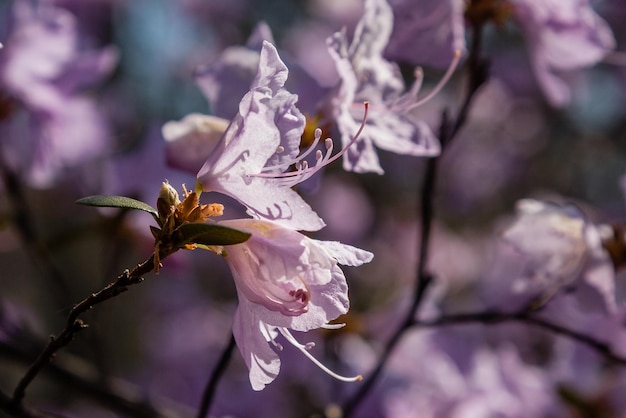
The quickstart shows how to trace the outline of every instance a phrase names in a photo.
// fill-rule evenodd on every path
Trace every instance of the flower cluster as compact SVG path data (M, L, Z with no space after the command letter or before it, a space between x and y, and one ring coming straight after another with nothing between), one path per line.
M13 170L23 173L29 184L38 187L50 187L64 173L88 161L93 161L109 151L111 147L109 130L105 120L93 99L81 92L97 83L112 72L118 60L118 53L114 47L85 51L81 48L79 28L75 16L66 10L44 2L36 5L20 0L15 3L13 10L13 27L0 56L0 101L13 102L12 111L0 118L8 120L2 125L9 132L21 129L19 110L23 109L31 121L33 132L10 136L3 140L4 152L11 155Z
M170 122L163 127L164 136L174 149L210 149L208 157L197 173L198 191L218 192L231 196L244 205L252 219L222 221L218 224L250 233L251 237L244 243L224 246L220 251L230 266L237 288L239 304L233 325L234 336L250 372L250 381L254 390L261 390L278 376L280 361L273 348L283 348L275 339L280 334L328 373L341 380L352 381L360 377L348 378L336 374L317 361L309 352L313 344L300 344L289 330L304 331L319 328L335 328L329 322L346 313L349 307L347 282L339 264L357 266L371 261L373 255L366 251L336 242L317 241L303 235L300 230L317 231L326 224L292 187L308 178L340 155L332 156L332 140L326 139L326 155L316 151L316 165L310 168L304 159L306 153L300 155L300 143L305 127L305 117L296 106L297 96L284 89L288 71L273 45L264 41L260 54L257 73L248 91L241 100L238 112L225 130L218 128L209 116L191 115L179 122ZM177 153L179 160L193 167L197 152ZM314 149L321 137L321 130L317 129L315 142L309 150ZM214 141L216 130L223 133L218 142ZM296 171L288 171L294 165Z
M48 367L56 368L39 387L51 415L100 416L84 395L125 416L167 415L165 403L180 417L198 402L197 416L344 416L445 418L490 417L622 416L626 410L626 289L620 269L626 264L626 175L619 191L614 178L624 172L625 78L626 8L620 1L560 0L328 0L287 1L16 0L0 4L0 299L0 361L12 370L0 379L0 411L11 416L41 416L28 385ZM139 303L120 305L123 311L70 353L59 353L94 321L86 312L144 282L150 283ZM52 304L65 326L48 339L42 329ZM76 303L74 293L120 269L120 273ZM82 364L92 359L99 378L91 382ZM117 375L136 383L142 402L119 380ZM150 255L128 268L129 257L145 252ZM77 396L58 396L68 381ZM88 213L72 203L77 203L106 209ZM230 368L230 353L238 347L240 355ZM19 366L32 359L19 380ZM4 385L15 379L12 397ZM43 348L29 359L31 346ZM155 207L144 202L158 194Z

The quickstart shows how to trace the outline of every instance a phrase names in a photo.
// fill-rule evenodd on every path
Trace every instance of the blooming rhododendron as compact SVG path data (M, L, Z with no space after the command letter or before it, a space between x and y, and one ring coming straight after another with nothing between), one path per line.
M208 156L218 143L229 124L228 120L214 116L192 113L183 118L181 121L170 121L163 125L162 129L162 133L167 145L167 161L169 165L175 168L190 172L195 174L202 166Z
M369 252L336 242L317 241L272 222L262 220L242 219L219 222L219 224L251 233L251 238L244 243L225 247L224 254L233 274L239 299L239 305L234 319L233 332L239 348L250 371L250 379L253 389L260 390L277 377L280 367L280 358L267 342L280 349L280 344L275 340L278 334L282 335L328 373L340 379L352 381L356 378L344 378L332 372L312 357L308 351L313 344L303 345L297 342L289 330L304 331L328 326L328 322L347 312L349 305L346 279L338 264L357 266L370 261L374 256Z
M579 297L587 298L582 302L587 302L591 295L596 295L595 307L600 306L599 310L611 312L616 310L614 271L609 255L602 246L600 228L585 220L580 212L574 207L561 207L530 199L524 199L517 204L518 217L514 224L504 232L504 238L527 257L527 277L520 278L516 284L519 291L539 291L543 297L549 297L561 289L575 284L579 287L583 287L584 291L577 292Z
M298 97L283 89L289 71L280 59L276 50L271 44L265 42L260 57L259 70L250 90L241 101L238 113L233 120L221 140L198 173L198 181L204 191L217 191L232 196L246 206L249 214L253 217L274 220L294 229L305 230L318 230L325 225L321 219L301 197L289 187L281 187L275 178L258 176L262 171L282 173L294 160L299 152L300 139L304 130L305 118L295 105Z
M572 70L590 66L598 62L615 47L615 39L607 23L594 12L588 0L547 0L543 1L525 0L513 0L514 13L525 35L534 72L541 87L550 103L556 106L563 106L570 102L570 91L567 85L555 72Z
M29 184L39 187L50 187L63 171L102 156L109 147L109 132L102 114L92 99L79 93L83 89L94 84L112 72L118 60L117 50L112 47L88 51L81 50L81 39L76 18L66 10L46 3L36 4L21 0L14 3L13 12L13 27L0 58L0 89L18 101L27 111L33 123L30 129L24 129L19 138L6 138L3 142L20 166L14 168L27 173Z
M420 104L417 100L416 96L421 86L421 72L411 88L406 93L404 83L397 65L384 59L383 52L390 37L393 24L393 15L390 7L385 0L367 0L364 15L357 27L352 41L349 46L345 32L339 32L330 37L327 42L341 80L337 87L334 107L334 114L345 145L349 143L358 126L360 106L355 106L365 101L371 103L371 113L362 136L356 144L348 149L343 160L344 169L359 172L370 172L383 173L374 146L394 153L418 156L437 156L440 151L440 144L430 128L423 122L416 119L407 113ZM458 53L442 83L446 81L459 59Z

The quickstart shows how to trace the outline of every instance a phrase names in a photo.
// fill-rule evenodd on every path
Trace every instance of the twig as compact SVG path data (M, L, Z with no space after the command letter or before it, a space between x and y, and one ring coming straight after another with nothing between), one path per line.
M47 247L37 235L34 226L34 221L21 184L18 177L6 164L0 148L0 169L7 194L13 207L12 214L13 220L22 241L28 253L35 263L46 276L46 283L52 284L52 290L60 307L64 307L69 306L71 301L68 298L71 293L69 288L63 275L54 262Z
M62 361L53 362L41 372L55 382L71 388L75 393L79 393L114 411L136 418L171 418L191 415L189 410L166 399L155 399L152 395L149 402L142 397L140 392L134 387L126 382L118 379L103 381L97 378L97 372L86 364L82 360L71 355L64 355ZM0 341L0 357L27 364L32 360L31 350L24 347L17 347L6 342Z
M95 305L114 297L127 290L128 286L141 282L144 275L154 270L154 253L150 258L135 267L131 273L127 269L114 281L98 292L91 295L73 307L67 319L65 327L58 336L51 336L50 340L30 367L20 381L15 389L12 400L14 405L20 405L25 395L26 390L28 386L42 369L52 358L57 351L71 342L75 333L87 327L78 317ZM160 259L165 258L168 254L161 254Z
M548 330L560 335L564 336L590 347L598 352L608 359L626 366L626 358L614 353L609 345L588 335L532 315L532 311L524 310L525 311L512 312L484 311L486 312L447 315L431 321L415 321L413 325L424 327L433 327L474 323L489 324L514 321L524 323Z
M19 418L52 418L51 416L24 406L20 404L14 404L11 397L0 390L0 409L4 410L9 413L13 416Z
M197 418L204 418L208 415L217 387L219 381L226 369L236 345L234 335L233 337L232 333L228 344L223 351L208 381L203 394Z
M421 221L420 245L416 270L416 283L412 303L404 318L386 345L376 366L352 397L343 405L343 418L349 418L373 387L385 366L391 354L399 342L404 333L414 324L414 318L418 312L425 293L432 281L432 275L427 272L428 253L430 245L431 229L434 216L433 204L439 160L466 121L472 103L476 93L487 79L487 65L480 55L482 40L482 24L475 27L468 65L469 71L468 92L453 125L449 124L447 112L444 112L440 129L441 154L437 157L428 160L421 193L421 199L420 212L418 216Z

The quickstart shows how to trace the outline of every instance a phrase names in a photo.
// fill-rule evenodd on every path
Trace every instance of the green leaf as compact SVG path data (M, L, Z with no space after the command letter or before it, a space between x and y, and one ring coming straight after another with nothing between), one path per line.
M246 241L252 235L249 233L212 223L185 223L176 230L182 235L181 246L185 244L192 243L206 245L229 245L238 244Z
M77 200L76 203L89 206L104 207L112 207L130 209L141 210L149 213L156 219L158 219L158 214L156 210L146 203L132 198L121 196L93 195L93 196L85 197Z

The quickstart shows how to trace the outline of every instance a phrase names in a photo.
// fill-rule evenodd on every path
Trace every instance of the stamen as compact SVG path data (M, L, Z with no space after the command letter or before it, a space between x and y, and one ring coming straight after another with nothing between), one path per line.
M406 111L422 105L430 100L437 94L438 94L449 80L456 69L460 61L462 54L460 50L454 50L454 56L451 63L443 77L435 87L432 91L423 98L417 101L407 108Z
M424 73L422 68L421 67L417 67L414 71L414 75L415 79L413 83L413 84L408 92L408 94L416 98L422 86L424 77Z
M312 144L307 148L305 152L301 154L294 160L289 161L285 163L272 166L264 167L261 171L261 173L274 170L281 169L287 169L290 165L295 164L307 157L316 147L320 140L322 135L322 131L320 128L316 128L314 134L314 140ZM276 152L279 153L284 152L284 146L279 146ZM256 175L256 176L267 177L273 177L273 175L267 176Z
M277 329L285 338L288 341L295 347L298 349L316 365L321 369L331 376L341 381L348 382L353 382L360 381L363 379L361 375L350 377L342 376L332 371L324 365L307 351L313 346L310 346L311 343L304 345L298 342L289 331L288 329L281 327L277 327Z
M261 322L261 326L263 326L265 331L265 333L269 339L269 342L279 351L283 351L284 347L279 343L275 341L275 340L272 336L272 332L267 324Z
M365 126L367 118L369 106L369 102L364 102L364 112L360 127L349 143L336 154L332 157L333 145L333 141L329 138L325 139L325 145L327 150L325 155L316 152L316 165L310 168L307 161L302 161L302 158L309 154L319 141L321 137L321 129L317 128L315 132L315 140L312 146L303 154L293 161L280 165L263 168L260 173L254 174L250 174L247 176L270 178L279 180L281 186L291 187L304 181L309 178L323 167L333 162L342 156L347 150L351 146L357 141ZM266 171L289 166L295 162L296 166L296 171L280 173L266 173Z
M364 129L367 117L369 106L369 102L364 102L365 109L362 121L360 126L357 132L353 137L348 144L332 157L325 160L323 166L325 166L333 162L343 155L347 150L351 146L355 143ZM333 144L332 139L328 138L325 141L327 149L327 155L332 152ZM282 173L282 176L296 176L300 174L297 172L289 172L285 173ZM320 167L318 169L318 163L310 170L318 171Z

